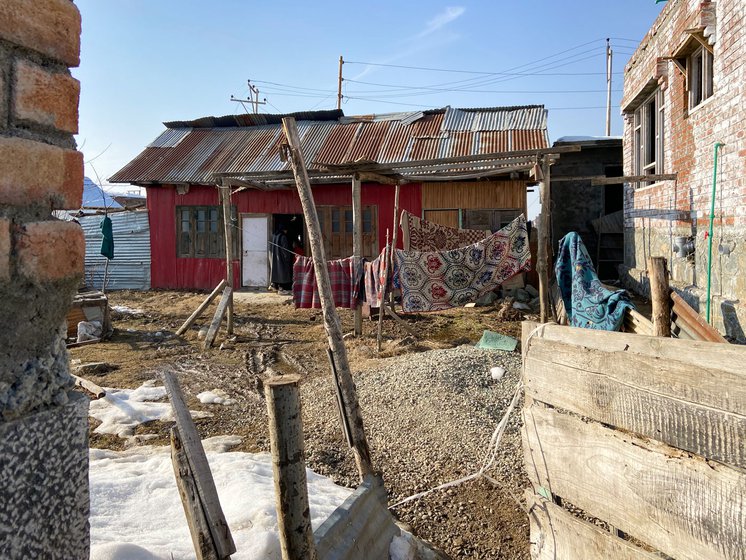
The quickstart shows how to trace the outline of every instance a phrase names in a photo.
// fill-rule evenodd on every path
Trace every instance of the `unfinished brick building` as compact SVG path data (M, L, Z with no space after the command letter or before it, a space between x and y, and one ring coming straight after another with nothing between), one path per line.
M77 133L79 82L70 76L69 66L78 66L81 24L79 12L71 0L1 0L0 5L0 299L4 321L0 334L0 511L0 558L87 558L89 549L88 492L87 398L73 391L62 327L66 313L82 275L84 252L83 234L78 224L54 220L52 210L80 208L83 182L83 156L75 148L73 134Z
M646 261L649 256L663 256L668 259L674 287L705 317L709 283L712 323L724 333L743 341L746 316L746 128L746 3L741 0L722 0L715 2L696 0L671 0L665 7L625 68L623 101L625 175L649 175L676 174L676 179L631 183L625 185L625 263L621 268L623 279L638 291L646 292ZM715 143L721 143L715 189L713 185ZM710 216L713 220L711 267L708 263ZM714 213L710 209L714 193Z

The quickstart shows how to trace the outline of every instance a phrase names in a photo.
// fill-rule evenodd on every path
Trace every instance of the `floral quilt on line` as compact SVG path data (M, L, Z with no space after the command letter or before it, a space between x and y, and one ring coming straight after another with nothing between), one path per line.
M472 302L520 272L531 269L530 253L525 218L521 215L508 225L492 235L472 245L448 251L426 252L395 250L395 284L402 289L402 307L404 312L421 312L442 310Z
M415 216L407 211L402 211L400 222L403 234L403 242L405 250L418 251L439 251L450 250L465 247L478 242L490 236L492 232L485 230L459 229L441 225Z

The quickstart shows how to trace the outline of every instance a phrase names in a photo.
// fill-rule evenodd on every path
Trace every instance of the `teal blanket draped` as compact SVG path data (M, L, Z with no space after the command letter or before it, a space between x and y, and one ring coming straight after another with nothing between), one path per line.
M108 259L114 259L114 242L112 222L111 218L105 216L100 223L100 227L102 234L102 243L100 253Z
M626 308L634 308L625 290L612 291L604 287L597 276L590 257L578 233L571 232L561 239L558 256L555 265L555 274L570 326L602 330L615 331L620 330Z

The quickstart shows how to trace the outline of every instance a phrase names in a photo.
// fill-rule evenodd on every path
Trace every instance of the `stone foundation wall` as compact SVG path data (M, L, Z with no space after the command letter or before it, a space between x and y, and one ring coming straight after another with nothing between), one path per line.
M79 64L81 20L79 12L71 0L1 0L0 5L0 293L4 322L0 335L0 547L0 558L87 558L89 549L88 491L87 399L71 391L73 381L70 374L62 324L83 272L84 240L79 224L54 220L53 210L80 208L83 182L83 155L75 149L74 135L78 130L79 85L68 69Z

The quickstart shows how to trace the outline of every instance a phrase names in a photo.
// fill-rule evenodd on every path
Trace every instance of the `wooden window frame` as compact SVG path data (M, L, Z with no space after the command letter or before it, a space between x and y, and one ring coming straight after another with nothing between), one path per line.
M222 206L214 205L178 205L175 210L176 216L176 258L225 259L224 227ZM185 250L182 243L183 225L184 221L183 216L184 211L189 213L189 247ZM237 259L240 252L238 248L239 244L240 229L236 228L232 237L232 245L233 259ZM237 206L231 206L232 222L237 224ZM206 219L200 221L200 212L204 212ZM201 223L205 224L203 232L198 230ZM198 240L198 233L205 236L203 240Z
M714 55L702 45L689 55L686 59L686 86L688 97L688 109L692 110L711 97L714 92L714 82L713 75Z
M665 121L665 107L662 90L658 88L644 101L640 105L634 112L633 141L634 162L635 174L639 175L658 174L664 173Z

